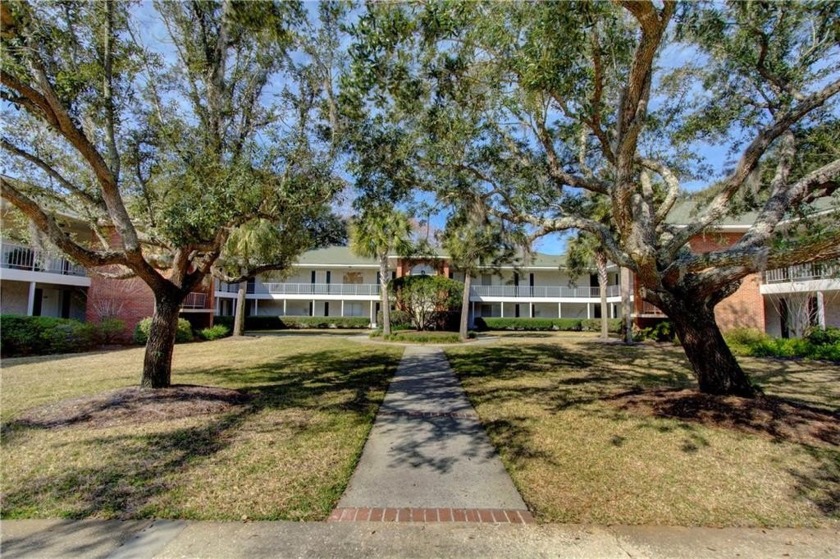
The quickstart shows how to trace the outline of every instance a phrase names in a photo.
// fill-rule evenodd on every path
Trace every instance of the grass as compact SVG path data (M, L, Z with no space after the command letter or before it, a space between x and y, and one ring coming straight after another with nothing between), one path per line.
M696 386L680 347L640 345L631 347L597 342L592 335L545 334L538 337L503 337L498 344L446 348L446 352L516 485L541 522L731 526L837 526L840 519L840 448L834 440L782 436L798 426L777 430L789 418L773 417L768 426L747 408L735 421L724 421L727 413L713 414L702 421L657 414L624 404L660 390L665 395ZM836 434L836 411L840 402L840 367L831 364L740 358L745 370L772 395L790 400L790 405L831 418L819 409L835 412L832 432Z
M57 427L17 421L28 408L138 384L144 350L140 348L106 353L4 360L2 371L3 518L104 518L271 519L316 520L326 518L343 491L357 461L377 409L402 352L401 348L364 346L340 339L319 339L316 348L307 337L286 336L224 340L177 346L173 366L173 383L232 388L250 396L247 403L226 412L172 418L144 417L131 424L92 427L83 422Z

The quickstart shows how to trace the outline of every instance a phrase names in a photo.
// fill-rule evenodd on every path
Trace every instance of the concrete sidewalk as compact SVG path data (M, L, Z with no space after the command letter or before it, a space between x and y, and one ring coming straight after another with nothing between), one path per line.
M450 516L447 520L470 520L470 513L478 509L504 511L520 511L531 516L501 462L440 348L417 346L408 346L383 402L357 467L337 509L373 508L440 509ZM452 518L453 510L455 515L467 513L465 518ZM508 520L504 513L499 517Z
M3 559L76 557L119 559L184 558L233 559L344 557L348 558L427 557L491 558L495 557L638 558L739 558L747 559L784 558L819 559L840 557L840 533L836 530L784 529L724 529L657 527L604 527L565 525L404 524L259 522L95 521L2 521L2 555Z

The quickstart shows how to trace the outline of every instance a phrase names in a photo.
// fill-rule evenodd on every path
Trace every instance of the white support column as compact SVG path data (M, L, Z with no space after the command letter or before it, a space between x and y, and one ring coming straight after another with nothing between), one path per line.
M28 294L27 313L28 316L33 316L34 310L35 301L36 283L30 281Z
M258 316L259 315L258 308L258 299L255 298L254 301L254 316Z
M529 302L529 318L533 318L534 317L534 313L533 304L532 302Z
M500 315L501 313L501 318L504 318L504 303L502 300L501 305L501 310Z
M562 318L562 303L558 302L558 318Z
M370 301L370 324L374 327L376 327L374 312L375 305L374 301Z
M287 314L287 299L283 299L283 316L286 316Z
M343 317L344 317L345 307L345 303L343 299L341 301L341 305L340 316Z
M824 292L820 291L816 295L817 303L817 316L818 326L822 329L826 329L826 316L825 309Z
M587 319L591 319L591 304L589 303L586 304L587 314Z
M311 307L310 316L316 316L316 301L313 299L311 302Z

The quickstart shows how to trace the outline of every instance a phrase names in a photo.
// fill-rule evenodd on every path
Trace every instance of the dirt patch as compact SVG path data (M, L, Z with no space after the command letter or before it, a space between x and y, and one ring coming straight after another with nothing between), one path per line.
M716 396L703 394L693 390L659 390L642 392L623 393L608 399L609 403L623 410L651 416L676 419L768 436L774 439L806 444L825 444L840 445L840 413L826 410L770 396L749 399L732 396Z
M163 421L199 415L219 414L233 411L247 402L249 397L239 391L215 387L188 385L175 385L167 389L145 390L135 387L113 390L90 396L66 400L53 404L27 410L13 421L13 425L31 428L55 428L82 425L86 427L110 427Z

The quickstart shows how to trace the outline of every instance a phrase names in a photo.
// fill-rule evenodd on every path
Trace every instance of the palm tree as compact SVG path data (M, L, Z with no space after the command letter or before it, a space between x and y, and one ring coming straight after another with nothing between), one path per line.
M302 222L293 227L283 228L266 220L256 220L232 232L225 246L225 257L218 260L216 266L217 272L232 283L239 283L236 302L234 324L232 336L244 336L246 295L248 281L261 272L270 272L278 279L289 273L291 265L301 252L311 245L311 237Z
M465 341L468 337L469 304L472 276L477 274L479 269L486 270L488 266L498 269L499 265L513 261L517 247L525 243L518 231L505 230L501 225L490 220L486 211L481 205L476 204L469 210L456 213L451 216L443 233L442 245L447 252L454 266L465 273L459 332L460 340Z
M570 241L567 247L567 262L572 280L591 269L593 263L597 272L599 288L601 315L601 339L608 339L608 309L607 302L608 264L607 255L597 237L585 232L580 232L575 238Z
M390 305L388 290L389 278L389 265L388 258L391 253L406 254L410 249L411 226L408 218L404 213L389 209L376 208L365 211L362 215L351 224L350 235L350 244L352 252L361 257L378 259L379 267L381 303L383 319L383 335L387 336L391 334Z

